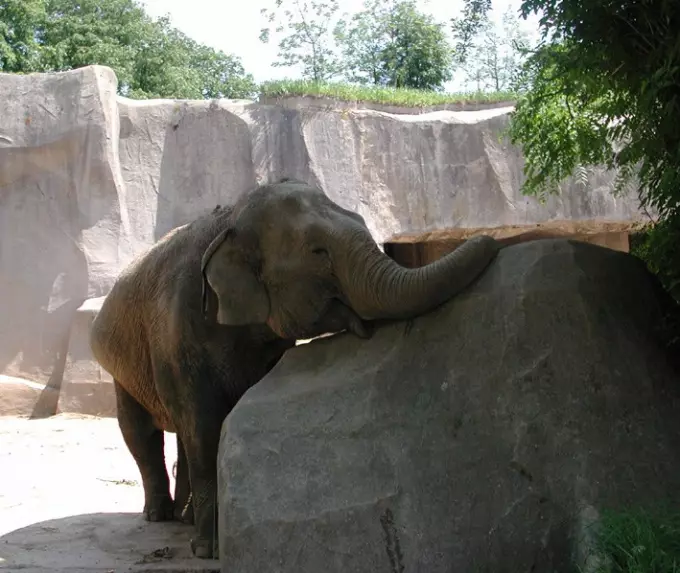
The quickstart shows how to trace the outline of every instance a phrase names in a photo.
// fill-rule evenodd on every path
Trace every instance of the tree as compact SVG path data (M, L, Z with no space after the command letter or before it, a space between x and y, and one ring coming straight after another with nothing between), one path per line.
M434 18L417 10L414 1L398 2L390 12L387 29L389 41L383 52L383 70L388 84L397 87L405 87L428 90L441 90L445 82L451 79L452 51L448 43L442 24L436 22Z
M341 68L333 48L332 21L338 9L338 0L275 0L275 10L262 9L261 13L266 19L268 25L261 30L260 39L264 44L269 42L271 33L270 26L277 22L282 11L284 22L276 25L275 32L280 34L287 30L287 34L279 42L278 60L272 66L287 67L302 65L302 76L313 81L322 81L330 79L337 75Z
M238 58L194 42L172 26L168 18L152 20L135 0L0 0L0 71L20 73L36 71L64 71L94 64L110 66L119 79L119 92L130 97L145 98L154 97L199 98L226 97L248 97L256 91L253 78L245 72Z
M451 21L453 34L457 41L455 48L455 58L459 63L463 63L468 59L469 51L473 45L474 40L488 21L488 12L491 10L492 4L491 0L463 0L463 16L459 18L453 18Z
M252 75L246 73L240 59L231 54L227 54L222 51L217 51L207 46L194 43L194 47L190 51L189 66L198 71L200 79L200 97L208 99L215 98L230 98L237 99L254 97L256 86Z
M395 3L388 0L366 0L364 4L364 10L353 15L349 22L342 20L338 22L334 30L334 35L341 48L345 65L344 74L349 81L364 84L381 85L385 80L383 73L384 64L383 59L383 54L388 38L387 24L389 20L389 14Z
M46 16L44 23L40 27L41 58L45 69L57 71L75 69L93 64L105 65L114 69L121 85L127 85L131 81L135 54L152 28L152 24L141 7L131 0L45 0Z
M607 0L523 0L521 14L541 13L542 42L529 57L522 71L523 91L512 116L509 133L511 140L523 147L526 164L525 193L540 194L558 191L560 182L573 174L585 173L588 166L605 165L618 172L617 191L631 185L637 189L642 207L654 212L658 218L645 249L648 265L657 271L664 285L680 300L680 129L680 51L677 32L680 27L680 3L675 0L649 0L645 2L613 2Z
M184 34L172 27L169 18L161 17L146 32L132 63L132 75L124 91L126 96L141 99L164 97L187 98L201 98L198 86L200 79L197 70L189 68L189 55Z
M251 97L256 89L252 76L246 74L240 60L235 57L197 43L172 26L168 18L164 17L157 20L148 32L135 58L132 78L127 90L129 96L138 98L165 97L195 99L224 97L229 98L244 98Z
M476 37L469 40L462 65L466 72L468 80L476 84L477 91L492 90L498 92L512 89L518 80L525 53L528 51L529 44L527 34L521 28L515 11L510 5L502 15L500 30L486 17L480 18Z
M39 44L36 35L36 29L38 24L44 21L46 14L43 0L0 0L0 72L9 73L41 71Z
M347 67L346 74L351 81L438 91L451 76L452 51L448 43L443 27L430 16L419 11L412 0L367 0L363 11L354 15L349 24L341 20L335 31L336 38L341 46Z

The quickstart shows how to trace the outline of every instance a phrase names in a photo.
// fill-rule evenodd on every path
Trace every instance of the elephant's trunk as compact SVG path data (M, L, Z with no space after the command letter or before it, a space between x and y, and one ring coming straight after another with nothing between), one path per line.
M334 266L348 303L362 319L408 319L429 311L443 303L469 285L488 265L499 251L499 244L491 236L477 236L467 241L450 254L424 267L410 269L402 267L381 251L365 230L355 230L334 259Z

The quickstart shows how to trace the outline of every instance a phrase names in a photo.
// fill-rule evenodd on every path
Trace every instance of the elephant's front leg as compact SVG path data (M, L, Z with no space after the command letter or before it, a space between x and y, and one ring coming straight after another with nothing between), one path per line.
M191 499L195 530L195 535L191 542L192 551L198 558L216 558L218 554L217 523L217 464L218 446L222 419L210 419L214 414L206 415L211 409L207 408L202 413L182 439L185 448L191 485Z

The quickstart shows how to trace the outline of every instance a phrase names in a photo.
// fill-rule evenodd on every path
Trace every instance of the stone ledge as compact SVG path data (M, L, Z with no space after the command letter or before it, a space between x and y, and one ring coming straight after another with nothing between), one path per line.
M517 236L522 236L530 239L566 237L612 233L630 233L638 231L645 227L649 222L642 220L634 220L626 221L587 219L589 220L554 220L523 225L514 224L483 227L472 227L448 228L416 233L400 233L389 238L385 243L417 243L452 240L459 241L466 240L477 235L486 234L498 239Z
M63 380L59 396L58 411L101 416L116 416L116 400L112 377L97 362L93 357L89 342L89 337L91 325L106 297L99 297L86 300L77 310L74 315L70 330L69 343Z
M56 403L58 391L37 383L27 380L10 376L0 375L0 417L5 416L11 416L28 417L34 414L36 406L41 396L45 392L49 394L48 401Z

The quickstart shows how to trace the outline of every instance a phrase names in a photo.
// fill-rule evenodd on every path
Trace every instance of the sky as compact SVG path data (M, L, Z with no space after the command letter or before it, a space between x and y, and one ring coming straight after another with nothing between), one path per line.
M266 24L260 12L262 8L273 8L275 4L274 0L233 0L229 2L222 0L142 0L149 14L154 17L169 15L174 25L194 40L208 45L216 49L239 56L247 72L252 74L257 82L274 79L299 77L299 73L289 68L274 67L270 64L276 60L277 48L276 35L267 45L259 41L260 30ZM419 9L435 16L438 21L447 22L453 17L459 16L462 8L462 0L418 0ZM494 19L499 18L508 5L519 8L519 0L493 0ZM340 0L340 12L354 13L362 9L363 0ZM530 32L536 32L536 18L522 23L522 27Z

